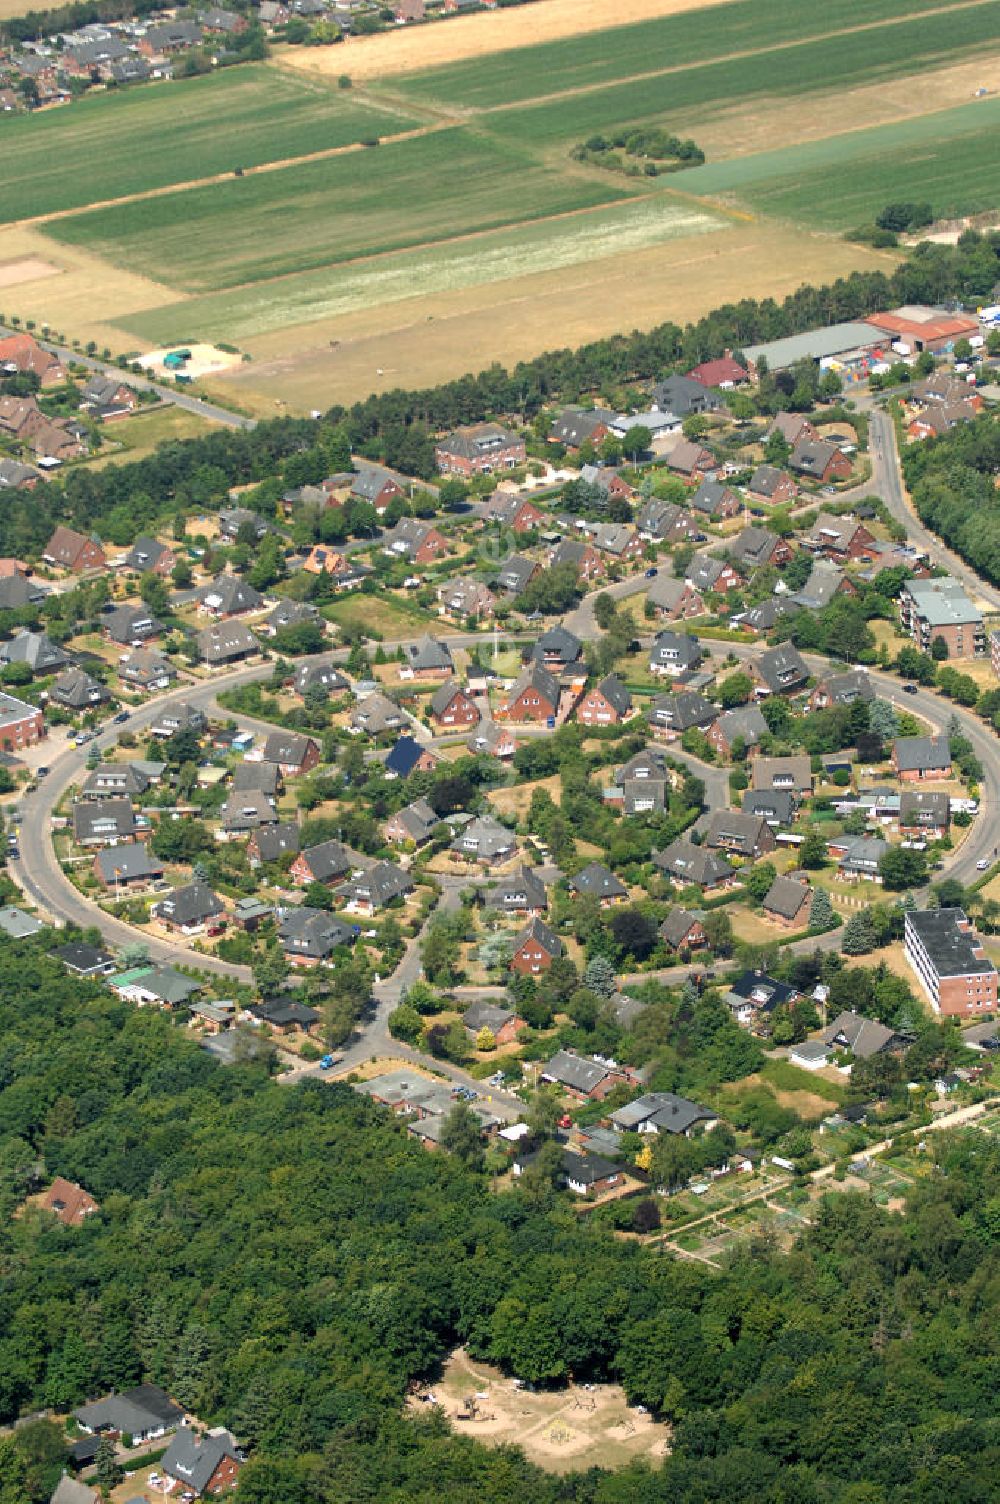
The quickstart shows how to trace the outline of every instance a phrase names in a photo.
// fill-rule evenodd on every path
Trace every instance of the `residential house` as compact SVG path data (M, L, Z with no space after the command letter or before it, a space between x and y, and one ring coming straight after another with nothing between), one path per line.
M471 576L445 581L438 587L437 597L443 611L454 618L462 619L471 618L478 620L492 617L495 609L495 597L485 584Z
M133 388L115 377L101 373L94 373L84 385L81 395L81 404L106 422L136 411L139 406L139 395Z
M414 887L413 879L400 868L389 862L380 862L370 869L349 880L337 892L337 896L343 900L347 911L371 916L412 892Z
M189 704L183 703L161 710L150 726L150 733L154 736L164 738L174 735L177 731L190 730L199 736L207 729L207 721L203 711Z
M360 459L357 463L357 473L352 481L350 494L353 499L371 503L379 517L383 515L393 500L406 498L410 489L410 482L404 477L378 464Z
M483 1029L488 1029L499 1048L516 1042L519 1030L525 1026L525 1021L512 1010L483 998L470 1004L462 1016L462 1022L473 1043Z
M311 1033L320 1021L321 1013L289 995L267 999L250 1005L249 1013L257 1023L266 1024L272 1031L280 1036L286 1036L298 1031ZM299 935L306 930L310 919L324 911L308 910L306 923L298 930ZM331 920L324 914L324 919L328 919L330 927L343 928L339 920Z
M821 440L801 440L794 447L788 461L789 467L792 471L823 484L828 484L835 480L846 479L851 475L852 465L850 458L833 442Z
M683 577L692 586L703 594L711 592L722 593L739 588L745 582L730 560L719 560L703 554L692 557Z
M34 674L43 675L59 671L72 662L69 655L45 633L22 630L12 639L0 644L0 664L24 663L28 665Z
M689 1100L669 1092L650 1092L614 1111L611 1115L612 1125L620 1132L635 1132L648 1135L656 1135L660 1133L689 1137L696 1128L700 1131L709 1131L717 1125L718 1117L716 1113Z
M690 506L692 510L705 516L713 522L719 522L739 516L745 505L736 493L717 479L706 478L690 498Z
M808 533L802 535L803 546L840 564L870 560L876 546L874 537L861 520L852 514L838 515L820 512Z
M507 727L492 721L488 721L481 724L480 728L467 740L466 747L474 755L490 755L502 760L508 760L514 757L518 745L515 734Z
M164 578L170 575L177 561L177 555L174 550L156 539L149 536L144 535L137 538L124 558L124 567L127 571L140 574L150 572Z
M277 826L278 816L274 805L267 795L258 790L249 789L244 791L234 791L221 807L220 816L222 831L227 838L237 837L264 827Z
M137 765L130 763L101 763L89 773L80 790L83 799L117 797L137 798L144 794L152 783L152 779Z
M662 851L653 853L653 864L681 887L698 886L705 890L730 884L734 877L734 869L721 855L705 846L697 846L687 839L679 838Z
M804 927L808 922L812 899L812 891L808 882L795 876L776 876L762 903L763 913L782 926L791 929Z
M559 1049L542 1068L540 1080L560 1086L578 1100L602 1098L620 1078L614 1076L605 1062L583 1058L571 1051Z
M491 474L503 469L514 469L526 462L526 449L524 441L512 432L492 423L483 423L470 427L456 430L438 443L435 449L435 461L438 471L468 477Z
M137 648L122 654L118 661L118 675L129 688L142 693L149 693L168 688L178 670L162 655L145 648Z
M541 722L554 720L560 704L560 689L557 681L549 670L540 662L532 660L523 670L512 688L506 701L497 711L497 715L514 722Z
M762 653L753 664L759 683L756 691L758 695L794 693L806 687L809 676L809 671L797 649L788 641Z
M699 912L687 910L678 906L672 909L659 927L658 935L673 952L690 951L704 948L708 943L707 935L703 923L704 915Z
M431 748L416 741L412 736L404 735L399 738L388 754L385 763L385 776L391 779L408 777L412 773L418 771L432 771L437 765L437 755Z
M812 791L811 759L806 753L796 755L771 757L757 756L751 760L751 788L756 791L788 791L798 798L807 797Z
M546 912L548 905L547 891L543 882L532 869L520 866L508 876L503 878L487 892L484 902L485 907L497 910L506 915L540 916Z
M687 373L687 377L708 388L730 390L749 380L747 369L732 357L732 353L727 351L724 356L702 362Z
M671 413L682 419L695 414L706 414L718 411L723 407L721 399L702 382L692 376L672 375L654 385L652 392L652 404L655 411Z
M131 1437L133 1445L140 1445L175 1431L183 1421L185 1412L159 1387L151 1384L144 1384L79 1407L73 1411L73 1416L81 1430L121 1437Z
M229 542L237 542L242 528L245 541L258 543L270 532L274 532L274 527L260 514L247 508L235 507L222 510L218 515L219 537Z
M766 528L748 525L727 546L732 560L744 575L760 568L771 567L780 567L790 561L793 556L793 550L788 542Z
M36 581L17 571L0 576L0 611L17 611L29 606L37 605L49 596L50 592Z
M644 502L635 519L641 537L652 542L672 543L689 540L697 530L697 525L688 511L673 503L653 497Z
M623 1172L620 1165L596 1153L581 1154L571 1149L564 1149L558 1179L565 1188L574 1194L591 1198L615 1190L623 1181ZM512 1165L512 1174L517 1178L527 1170L536 1158L536 1154L518 1155Z
M768 464L761 464L754 471L745 489L751 502L776 506L783 506L794 501L799 491L797 483L786 471Z
M874 1019L868 1018L846 1009L838 1015L824 1030L821 1036L823 1043L829 1048L848 1051L857 1059L868 1059L893 1049L897 1042L897 1036L892 1029Z
M107 561L103 547L96 537L85 535L63 525L57 525L42 555L43 562L55 568L63 569L71 573L78 573L91 569L102 569L106 567Z
M910 838L920 838L926 840L942 840L948 832L950 825L950 799L948 793L907 788L900 794L899 825L901 833Z
M617 725L632 713L632 695L613 673L585 693L576 708L576 719L582 724L589 726Z
M629 502L634 501L638 494L636 490L620 473L616 467L602 464L591 464L581 466L580 478L598 491L603 492L607 502L618 500Z
M647 713L647 719L654 735L666 741L674 740L689 729L707 729L718 717L718 709L700 694L694 691L679 691L654 697Z
M294 692L304 699L309 695L321 692L327 697L347 691L350 687L349 682L340 671L331 664L312 661L308 661L299 664L295 671L293 682Z
M425 635L417 641L405 645L405 666L414 677L422 679L434 679L452 675L454 671L454 665L450 651L446 644L429 636Z
M664 573L658 575L650 583L646 598L658 618L673 621L681 620L702 615L705 611L705 606L699 591L686 580L678 579Z
M656 675L679 676L694 671L700 664L703 656L701 645L695 636L667 630L659 633L654 640L649 658L649 671Z
M711 814L705 836L705 845L713 849L721 849L748 858L756 858L776 848L776 838L767 820L762 816L748 815L736 810L716 810Z
M907 425L907 433L912 439L925 440L946 434L959 425L973 421L982 405L981 397L978 407L975 400L970 397L966 397L953 403L943 403L927 407L923 413L911 419Z
M108 952L88 944L75 942L57 948L53 953L71 974L81 977L93 977L110 975L115 969L114 957Z
M172 20L159 25L149 25L137 44L143 56L153 59L166 56L189 49L197 45L202 39L202 29L197 23L183 20Z
M480 719L480 712L473 698L466 688L454 684L445 684L438 689L430 700L430 714L435 723L442 728L465 728L477 725Z
M203 662L210 667L227 666L260 654L261 648L257 639L246 623L232 620L218 622L196 633L195 642Z
M595 898L602 909L628 899L628 890L607 867L600 863L592 862L568 880L569 892L575 897L586 895Z
M706 731L707 740L722 757L731 757L733 746L739 743L746 749L754 748L769 730L767 723L758 705L749 705L734 708L719 714Z
M294 822L260 823L251 833L246 847L249 866L253 869L262 864L280 861L284 856L296 856L300 849L300 826ZM238 916L234 913L234 921Z
M339 841L328 840L301 851L290 866L289 875L295 886L305 886L313 882L329 885L350 873L354 865L351 855Z
M643 556L645 545L642 538L636 530L622 523L607 522L590 528L588 532L594 547L599 553L610 557L613 562L625 564L635 561Z
M19 332L0 339L0 370L6 374L30 374L38 377L40 386L44 390L63 384L67 380L68 372L58 357L41 347L36 339L29 333ZM48 60L39 60L46 64Z
M236 1487L242 1463L233 1437L226 1430L214 1430L201 1437L191 1428L185 1428L177 1433L164 1455L161 1465L163 1474L183 1491L192 1493L197 1498L208 1496L214 1497Z
M100 1210L97 1201L79 1185L58 1175L39 1201L43 1209L52 1212L64 1226L80 1226L86 1218Z
M187 935L200 933L220 918L225 912L223 903L207 884L198 879L189 884L175 890L152 906L151 915L169 928Z
M103 887L117 895L121 892L145 888L163 877L164 867L162 862L151 854L143 842L99 851L95 858L93 872Z
M320 747L313 738L302 734L282 730L269 733L263 745L263 759L277 764L283 777L301 776L313 770L320 762Z
M455 858L488 866L499 865L511 859L517 853L517 841L514 832L489 816L475 818L461 829L451 843L449 849Z
M512 969L523 975L536 975L547 970L555 959L563 954L563 944L559 937L538 917L532 917L514 939L514 949L510 965Z
M911 911L905 915L904 954L936 1013L947 1017L992 1014L997 1012L997 972L971 922L961 908L940 908L935 910Z
M788 1007L801 996L793 985L778 981L758 970L744 972L730 982L728 991L724 999L735 1022L758 1033L766 1034L769 1030L769 1020L777 1009Z
M401 518L394 528L385 533L382 542L383 552L405 560L413 566L433 563L448 553L448 541L433 524L414 518Z
M680 440L666 458L666 465L669 470L691 483L700 482L705 476L713 474L719 468L714 456L705 446L693 441Z
M277 799L282 782L280 769L276 762L262 758L251 760L247 759L236 765L232 772L231 783L233 791L241 793L258 792L263 794L274 803Z
M145 606L126 605L117 606L103 617L102 622L105 634L109 640L127 647L136 647L152 639L162 631L162 626Z
M530 650L529 659L543 663L549 670L558 671L572 667L579 662L582 652L582 642L578 637L560 624L544 633Z
M760 604L749 608L732 616L730 620L730 627L751 632L756 635L770 632L777 626L782 617L788 614L789 607L779 596L772 596Z
M263 597L253 586L239 576L229 572L222 572L212 581L197 591L195 597L200 610L220 620L228 620L234 617L257 611L263 606Z
M852 704L856 701L871 702L875 697L875 691L867 670L858 668L822 679L817 683L809 698L809 708L814 711L836 705Z
M426 844L440 823L439 818L426 799L420 798L392 815L386 822L383 829L386 840L394 844L411 842L418 847Z
M949 740L945 735L935 737L913 736L896 738L891 755L892 764L901 781L944 780L951 777L951 756Z
M135 841L138 828L134 810L130 800L126 798L110 798L99 801L78 801L72 807L72 828L74 841L80 846L115 846L121 843Z
M819 437L817 430L805 416L795 413L779 412L773 418L767 430L767 438L771 437L776 433L780 434L786 443L793 448L801 442L817 441Z
M31 490L44 479L40 471L29 465L16 461L5 456L0 456L0 490L13 489Z
M407 723L407 717L397 704L378 691L361 700L353 710L351 716L351 729L374 737L389 731L398 729Z
M496 523L519 534L532 532L545 522L545 515L532 501L514 492L498 489L486 502L483 513L484 519L488 522Z
M109 692L104 685L80 668L71 666L58 676L51 686L49 693L51 702L75 712L82 712L106 703L110 698Z
M881 859L890 848L888 842L879 837L871 836L839 837L828 843L828 850L839 859L837 877L849 881L865 879L881 886L880 866Z
M562 444L568 449L577 450L585 443L599 445L610 433L617 414L605 409L598 408L586 409L575 406L568 406L555 418L549 430L548 437L550 441Z
M498 566L496 582L508 595L515 598L521 594L542 569L539 561L524 555L511 555Z
M763 816L774 829L790 826L794 820L797 804L796 796L791 792L768 790L757 791L746 790L741 801L741 809L745 814L757 817Z
M282 599L264 619L256 624L256 632L273 638L285 630L307 625L315 626L324 634L326 630L326 622L316 607L308 602Z
M608 802L616 802L615 792L620 790L620 801L625 815L635 815L665 810L667 801L667 791L673 779L664 752L660 747L647 746L617 769L615 788Z

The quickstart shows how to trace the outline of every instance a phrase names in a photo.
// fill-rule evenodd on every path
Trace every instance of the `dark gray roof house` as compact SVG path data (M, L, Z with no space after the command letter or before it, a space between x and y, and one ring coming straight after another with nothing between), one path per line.
M731 625L736 626L759 633L771 631L783 616L788 615L789 605L781 597L772 596L765 601L735 615L731 620Z
M566 1050L558 1050L542 1068L541 1078L566 1087L580 1094L589 1096L610 1074L608 1067L599 1061L586 1059Z
M727 746L731 746L737 740L742 740L746 747L755 746L768 731L768 726L759 707L755 705L747 705L723 712L717 718L717 724L720 735L724 738Z
M867 1059L892 1047L896 1037L894 1031L876 1020L864 1017L850 1010L844 1010L830 1023L821 1036L824 1043L829 1047L849 1050L856 1058Z
M305 907L280 910L278 933L282 944L286 951L307 961L325 960L337 947L353 943L355 932L353 927L324 910Z
M514 872L501 880L488 891L484 906L500 910L505 913L523 913L533 911L544 912L548 906L547 890L542 880L531 870L522 866Z
M662 851L653 854L653 863L681 885L695 885L708 888L729 880L734 876L733 867L717 852L695 844L682 838L674 842Z
M414 885L413 880L407 872L389 862L381 862L369 870L350 880L337 890L338 896L343 898L348 906L369 907L374 911L413 891Z
M818 610L825 608L837 595L843 585L846 578L844 571L835 564L823 559L815 559L809 577L803 586L789 597L790 603L803 609Z
M429 635L425 635L416 642L405 644L406 664L415 672L438 672L450 674L455 669L450 650L446 644L433 638Z
M162 1435L177 1428L184 1416L184 1412L159 1386L145 1384L79 1407L73 1413L78 1424L86 1431L113 1431L132 1436L134 1441Z
M745 574L769 564L780 541L777 534L766 528L755 526L747 526L735 537L728 541L727 550L732 560L740 571Z
M252 790L233 791L220 810L220 819L224 830L231 835L257 830L262 826L272 826L278 824L278 815L272 802L262 791Z
M111 612L104 616L102 624L110 639L126 646L137 645L150 639L162 631L162 626L146 607L125 604L118 606Z
M130 800L126 798L110 798L97 801L77 801L72 808L73 839L80 845L113 845L121 841L132 841L137 829L135 814Z
M498 862L507 860L516 850L517 846L515 833L490 816L483 816L473 820L461 830L448 848L468 861Z
M653 410L672 413L681 418L691 415L718 411L722 406L722 402L715 392L686 376L673 374L655 385L652 391Z
M481 1029L487 1028L496 1036L516 1015L512 1010L485 999L480 999L471 1003L462 1016L463 1025L473 1035L478 1034Z
M916 772L922 775L935 773L944 776L951 765L951 753L948 739L944 736L934 737L913 736L896 738L893 749L893 761L898 773Z
M259 791L271 798L275 798L279 790L281 778L281 770L276 762L263 759L251 761L245 760L235 765L232 773L231 786L234 792L245 793L252 791Z
M654 1133L665 1132L675 1135L687 1135L696 1124L710 1124L717 1121L717 1114L689 1100L669 1092L649 1092L611 1113L612 1124L620 1131L627 1132Z
M195 639L199 653L203 661L210 666L232 663L260 653L260 643L246 624L238 621L228 621L213 624L198 632Z
M152 906L153 916L175 926L187 929L199 927L224 911L224 904L205 882L197 880L174 891Z
M697 638L688 634L681 634L671 631L665 631L658 634L653 643L650 655L649 666L651 672L677 675L697 668L703 656L701 646Z
M724 849L747 857L756 856L774 847L774 837L764 816L749 815L737 810L716 810L711 814L705 834L705 844L710 847Z
M121 881L128 883L144 880L152 881L161 878L164 870L163 863L150 853L142 841L111 849L104 849L97 853L96 864L101 880L110 887Z
M407 832L407 837L419 845L427 841L440 823L439 817L425 798L420 798L397 812L394 819Z
M515 596L520 595L539 569L539 562L524 555L511 555L499 565L495 581L509 594Z
M305 849L302 853L302 869L304 875L307 868L311 880L325 883L349 873L354 865L354 861L350 853L342 843L336 840L329 840Z
M36 604L47 597L49 592L35 581L18 572L0 579L0 610L18 610L30 605Z
M563 410L553 422L549 432L549 438L570 448L578 448L584 443L593 439L594 434L603 429L607 430L615 420L616 414L610 410L598 408L586 409L574 406L569 406Z
M789 876L777 876L771 886L763 901L763 910L789 922L805 922L808 915L812 899L812 891L808 884Z
M399 705L380 692L375 692L360 701L352 713L351 722L353 728L373 736L378 735L388 730L396 729L403 725L407 718Z
M321 689L328 694L340 693L349 689L349 682L337 668L330 664L314 662L305 662L298 666L295 673L294 684L296 692L303 696L310 691Z
M107 951L85 943L73 942L57 948L53 953L62 963L67 970L78 976L93 976L110 974L115 968L114 957Z
M189 1426L178 1431L163 1457L161 1466L167 1477L174 1479L185 1489L200 1497L206 1489L226 1457L237 1461L236 1443L228 1431L213 1431L202 1437Z
M668 914L659 927L658 935L673 949L679 949L686 941L694 925L703 921L704 915L702 911L687 910L676 905Z
M612 900L628 897L628 890L605 865L593 861L568 880L571 891L577 894L589 894L600 900Z
M219 617L227 617L257 610L263 605L263 596L248 582L235 574L224 572L197 591L195 597L201 608Z
M651 726L658 729L680 733L695 727L705 728L712 723L718 715L718 709L700 694L694 691L680 691L676 693L657 696L651 702L647 717Z
M772 693L792 693L804 687L809 677L809 671L797 649L789 641L763 652L755 663L756 670L766 689Z
M560 624L545 632L531 648L530 658L548 665L558 667L568 667L579 660L582 650L581 640Z
M297 854L300 848L300 826L294 822L281 822L274 825L268 825L258 829L253 840L257 862L270 862L277 861L286 854Z
M258 627L269 635L273 635L285 628L293 627L308 623L313 623L325 630L326 623L316 607L310 602L282 599L264 619Z
M712 519L736 515L740 507L739 499L733 490L715 478L705 478L690 499L690 506L693 511L701 513Z
M792 792L781 790L745 790L741 803L742 810L747 816L763 817L772 827L789 826L794 820L796 801Z
M143 573L156 569L165 556L172 556L173 550L158 540L147 535L137 538L125 556L124 567L131 572Z
M59 675L50 688L50 699L68 709L81 711L107 702L110 696L106 687L79 667L70 667Z
M81 797L104 799L112 796L137 797L145 793L150 786L151 780L141 769L130 763L103 763L92 769L81 787Z

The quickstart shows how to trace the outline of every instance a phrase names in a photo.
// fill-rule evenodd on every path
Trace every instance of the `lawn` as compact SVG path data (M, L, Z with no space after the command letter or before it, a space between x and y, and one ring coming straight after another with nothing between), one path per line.
M196 414L171 405L166 405L141 411L134 416L105 425L102 431L102 438L108 446L120 446L102 453L86 464L87 469L102 468L108 464L137 460L152 454L158 445L166 441L201 437L212 428L218 427Z
M242 65L209 77L89 95L66 109L0 119L0 197L4 220L49 213L260 164L354 143L369 134L389 135L408 129L418 122L397 109L361 102L347 92L284 74L265 65Z
M914 171L919 170L920 190L938 217L995 208L1000 197L1000 99L989 98L930 115L691 170L684 178L684 187L693 193L734 195L759 210L826 228L846 228L871 220Z
M331 621L342 626L363 628L368 635L391 639L411 637L416 628L429 624L434 619L420 609L391 596L374 597L366 594L353 594L323 607L323 614Z
M1000 37L1000 7L979 6L875 27L857 33L804 41L792 47L777 46L749 57L726 58L560 97L499 109L488 117L490 127L510 139L521 139L537 147L578 142L597 132L636 122L657 121L697 140L698 111L707 119L713 111L735 99L807 95L835 84L842 91L860 83L888 80L967 55ZM670 182L688 193L702 168L676 174Z
M402 94L475 109L532 99L545 94L606 84L610 78L624 79L659 68L676 69L772 44L776 37L789 42L938 7L941 0L836 0L822 7L790 6L787 0L744 0L709 11L699 11L616 27L612 36L605 31L513 50L415 74L397 84Z
M481 138L463 129L452 129L374 150L302 164L276 171L73 216L48 226L51 235L194 292L225 288L387 251L608 203L635 193L635 189L611 178L589 181L539 166L519 148Z

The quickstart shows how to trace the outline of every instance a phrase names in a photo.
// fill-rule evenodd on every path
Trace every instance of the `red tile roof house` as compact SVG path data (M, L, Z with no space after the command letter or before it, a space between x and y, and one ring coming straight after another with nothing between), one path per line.
M692 482L699 482L707 475L714 473L718 468L718 463L711 451L699 444L686 440L681 440L666 458L666 465L669 470Z
M687 372L687 376L707 388L715 388L729 390L748 380L748 371L727 351L723 357L709 360L698 365Z
M516 936L514 942L514 951L510 964L512 969L524 975L536 975L548 969L554 960L563 954L563 945L558 936L539 918L532 918Z
M57 357L44 350L30 334L19 333L0 340L0 370L6 368L22 374L33 374L37 376L43 389L63 384L67 378L67 370Z
M616 725L629 716L633 708L631 695L627 689L614 675L610 675L599 684L587 691L579 702L576 711L576 720L587 726Z
M495 424L485 423L457 430L439 442L435 450L435 463L440 472L465 476L488 475L503 469L514 469L526 463L526 447L523 439Z
M532 501L510 492L498 490L487 503L483 514L486 521L500 524L519 534L533 531L545 521L545 515Z
M56 1177L41 1199L41 1207L50 1211L66 1226L78 1226L90 1215L99 1210L98 1203L82 1187L61 1177Z
M471 696L460 685L446 684L439 689L432 698L430 704L430 714L434 722L442 728L469 727L476 725L480 719L480 712Z
M75 573L90 569L104 568L107 562L105 553L98 539L88 537L60 524L55 530L42 555L43 561L51 566Z
M527 665L511 690L509 698L497 711L497 715L514 722L543 722L556 716L560 701L560 691L558 683L552 674L540 663L533 661Z

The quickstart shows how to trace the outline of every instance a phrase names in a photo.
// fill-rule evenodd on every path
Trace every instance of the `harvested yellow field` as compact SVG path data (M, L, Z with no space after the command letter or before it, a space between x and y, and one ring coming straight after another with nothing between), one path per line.
M743 223L717 232L600 258L581 265L392 302L375 303L367 309L241 341L254 360L208 385L257 413L274 413L276 401L300 411L397 387L422 387L500 362L509 365L553 348L571 347L630 328L648 328L670 318L683 324L730 300L737 286L741 296L783 298L804 283L823 284L856 269L891 269L895 258L848 242L763 223Z
M722 4L728 0L617 0L613 8L599 0L537 0L536 4L476 14L426 26L408 27L374 36L354 39L334 48L290 48L279 53L279 64L302 72L331 77L346 73L357 82L412 72L517 48L607 29L614 26L674 15Z
M114 266L78 247L57 244L32 227L12 225L0 227L0 287L5 291L5 312L72 337L108 345L116 354L139 344L110 323L117 317L181 300L184 295L165 285Z

